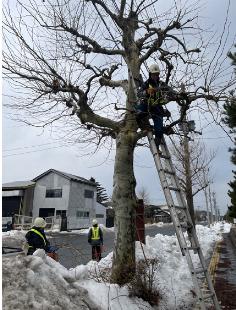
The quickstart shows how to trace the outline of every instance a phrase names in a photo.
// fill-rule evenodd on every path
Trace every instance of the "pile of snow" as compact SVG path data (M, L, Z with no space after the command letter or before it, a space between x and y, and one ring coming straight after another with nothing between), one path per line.
M55 310L64 309L90 309L87 305L89 303L92 309L100 309L94 306L92 302L88 302L88 298L86 290L78 287L74 288L73 284L76 280L76 277L71 277L68 270L50 258L46 256L45 251L40 249L35 252L33 256L18 256L14 259L10 258L3 259L3 282L2 286L3 292L3 309L15 309L19 310L28 309L51 309Z
M25 235L27 231L22 231L13 230L6 232L2 232L2 244L3 246L14 247L21 247L23 243L25 240Z
M150 227L155 226L159 227L166 226L170 225L171 223L158 222L156 223L151 223L153 224L149 223L145 224L145 227Z
M91 278L93 274L98 274L104 270L108 270L112 264L112 253L110 253L98 263L91 261L86 265L80 265L75 268L69 270L45 255L44 250L37 250L33 256L17 256L13 258L3 258L3 309L7 310L14 309L22 310L35 309L48 309L52 310L77 309L106 309L115 310L126 309L133 310L144 309L148 310L153 309L148 303L138 298L130 298L128 290L126 286L122 287L106 282L100 282L96 281L96 277ZM158 258L159 265L155 275L156 282L156 286L161 296L161 300L158 309L192 309L195 301L192 291L193 287L191 278L185 258L181 254L176 236L166 236L158 234L153 238L147 236L146 241L146 246L136 242L136 252L137 260L145 258L143 252L147 258ZM210 228L199 225L195 226L205 258L208 259L212 252L215 242L221 239L221 232L228 232L230 228L230 224L217 223ZM197 255L193 255L193 261L197 261Z

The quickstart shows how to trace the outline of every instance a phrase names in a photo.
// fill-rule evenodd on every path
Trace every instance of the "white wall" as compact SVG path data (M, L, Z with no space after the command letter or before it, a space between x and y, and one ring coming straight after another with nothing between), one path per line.
M68 205L70 185L70 181L53 173L49 173L51 174L45 176L41 179L36 182L33 205L33 217L37 217L39 214L39 209L42 208L55 208L55 215L57 210L68 210ZM46 198L46 189L55 189L58 188L62 188L62 197L52 198Z
M96 205L96 218L99 224L104 224L102 225L106 226L106 207L105 207L101 204L97 202ZM101 217L102 216L104 217Z

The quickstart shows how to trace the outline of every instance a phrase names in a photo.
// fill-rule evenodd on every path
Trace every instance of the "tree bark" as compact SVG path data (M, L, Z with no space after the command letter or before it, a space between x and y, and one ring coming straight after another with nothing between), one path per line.
M128 282L135 269L135 216L136 202L135 189L136 183L133 168L133 157L136 140L136 133L133 131L125 130L121 130L116 139L116 152L113 185L114 186L112 199L115 210L115 246L113 258L112 281L121 285Z

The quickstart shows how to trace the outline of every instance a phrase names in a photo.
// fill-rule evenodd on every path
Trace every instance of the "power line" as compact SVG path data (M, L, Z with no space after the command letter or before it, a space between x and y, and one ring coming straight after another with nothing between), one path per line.
M57 142L53 142L41 144L28 146L24 146L10 149L4 149L1 151L5 152L7 152L23 149L32 148L48 145L58 143L58 140Z
M15 156L28 154L31 153L39 152L48 150L55 149L63 147L69 147L72 145L60 145L62 146L57 146L55 147L42 149L38 150L25 152L12 154L2 156L3 158Z

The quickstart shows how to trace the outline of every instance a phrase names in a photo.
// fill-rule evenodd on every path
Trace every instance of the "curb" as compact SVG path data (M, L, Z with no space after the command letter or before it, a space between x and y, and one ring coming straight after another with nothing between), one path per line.
M215 246L213 252L208 268L208 272L210 273L212 280L214 286L215 282L215 272L220 258L220 254L221 240L219 241L217 241Z
M217 241L214 247L210 262L208 266L208 271L211 277L213 285L214 287L215 281L215 273L220 257L220 251L221 244L220 244L222 240L218 240L220 241ZM199 304L198 305L198 301L192 310L200 310L201 308ZM204 280L203 285L203 287L207 288L207 282L208 281Z

